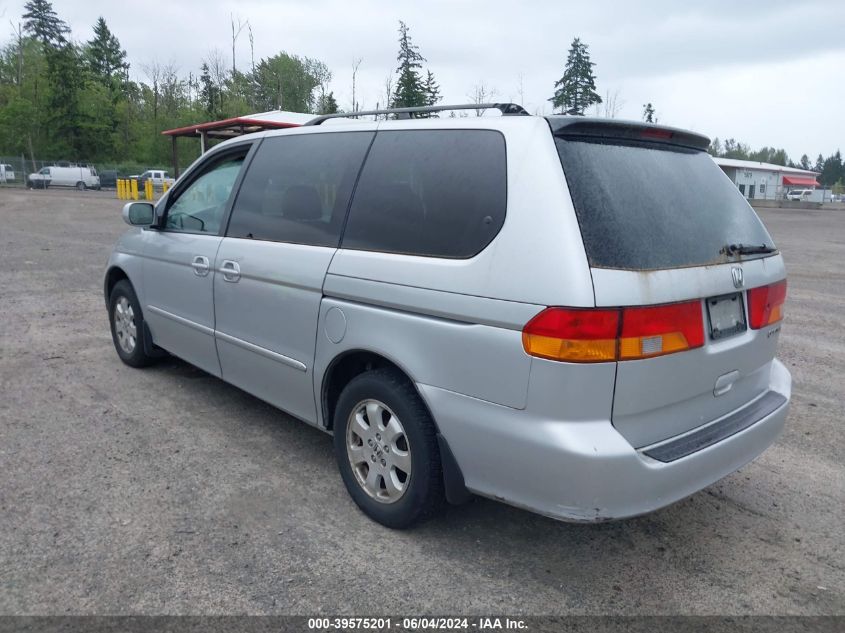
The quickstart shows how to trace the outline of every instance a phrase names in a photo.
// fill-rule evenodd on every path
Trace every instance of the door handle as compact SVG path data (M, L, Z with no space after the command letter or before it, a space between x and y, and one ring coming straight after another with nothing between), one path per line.
M202 277L208 275L210 268L209 259L204 256L195 256L193 259L191 266L192 266L196 275Z
M236 283L240 278L240 270L239 265L237 262L230 260L224 260L221 266L220 272L221 272L225 281Z

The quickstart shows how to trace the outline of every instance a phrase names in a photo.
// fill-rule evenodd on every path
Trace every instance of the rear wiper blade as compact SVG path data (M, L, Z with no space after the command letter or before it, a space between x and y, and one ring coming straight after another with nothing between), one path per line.
M768 246L764 244L760 245L748 245L739 243L741 244L728 244L721 249L721 252L727 255L740 255L763 254L776 252L776 248Z

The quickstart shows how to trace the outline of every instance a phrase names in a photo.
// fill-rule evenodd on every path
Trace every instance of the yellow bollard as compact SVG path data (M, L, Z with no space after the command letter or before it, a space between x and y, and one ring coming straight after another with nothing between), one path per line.
M163 194L167 192L169 188L169 184L167 181L163 181L162 186L162 192Z
M127 189L126 185L127 183L125 179L120 179L117 181L118 185L118 197L124 200L128 198L127 193Z
M136 200L140 199L139 198L138 183L137 179L131 179L131 199Z
M122 199L122 186L121 181L120 179L116 179L116 195L118 199Z

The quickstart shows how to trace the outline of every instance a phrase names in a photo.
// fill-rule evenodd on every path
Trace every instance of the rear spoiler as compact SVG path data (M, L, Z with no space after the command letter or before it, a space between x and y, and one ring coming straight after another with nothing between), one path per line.
M681 147L703 151L709 147L710 138L686 130L640 122L570 116L546 116L546 118L555 136L568 138L611 142L615 140L620 141L645 142Z

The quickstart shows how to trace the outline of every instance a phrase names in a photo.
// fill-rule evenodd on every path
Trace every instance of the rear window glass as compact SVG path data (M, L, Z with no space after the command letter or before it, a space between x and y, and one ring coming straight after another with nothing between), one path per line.
M373 132L343 132L293 135L266 138L260 146L245 176L233 209L227 233L229 237L243 238L321 246L337 247L354 182L373 136Z
M594 267L645 270L694 266L733 261L720 252L727 244L775 245L755 212L707 153L695 150L658 148L647 144L614 144L556 138L556 143L577 216L589 262Z
M480 252L498 233L504 221L506 208L506 163L504 138L499 132L486 130L410 130L378 132L356 188L343 240L343 248L439 257L468 258Z

